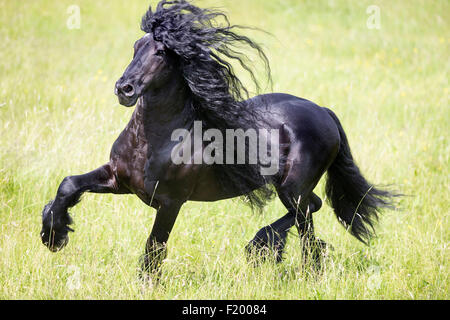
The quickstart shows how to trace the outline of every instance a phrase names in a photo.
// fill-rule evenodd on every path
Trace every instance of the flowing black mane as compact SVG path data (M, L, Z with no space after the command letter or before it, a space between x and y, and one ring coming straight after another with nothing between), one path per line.
M244 27L231 25L224 13L217 10L199 8L184 0L177 1L162 1L158 4L156 12L152 12L151 7L143 17L141 25L141 29L145 32L153 34L155 40L163 42L165 46L179 56L183 75L194 96L193 106L198 117L216 128L242 128L246 120L254 120L255 115L247 108L243 100L249 97L249 91L236 75L233 66L227 59L235 60L245 70L249 73L258 92L260 88L260 84L255 75L243 50L245 46L254 49L263 62L267 72L268 80L271 81L269 62L262 48L246 36L239 35L235 30ZM222 18L222 23L218 23L217 18Z
M236 74L232 64L229 60L237 62L250 76L257 92L262 88L256 77L246 53L244 49L252 49L261 60L265 68L268 82L271 83L271 73L268 59L260 45L245 36L237 34L236 29L251 29L246 27L231 25L226 15L221 11L214 9L201 9L184 0L177 1L161 1L153 13L151 7L142 19L141 28L144 32L152 34L155 40L160 41L180 58L180 67L184 78L192 93L192 106L196 119L203 121L204 127L222 130L239 128L246 129L250 123L255 123L259 118L259 114L255 112L255 108L249 108L245 100L249 98L249 91ZM227 187L244 191L254 189L254 186L266 185L264 179L260 174L258 165L237 165L231 166L215 165L220 180L228 183ZM262 208L273 193L267 186L255 191L250 193L246 192L245 198L252 207Z

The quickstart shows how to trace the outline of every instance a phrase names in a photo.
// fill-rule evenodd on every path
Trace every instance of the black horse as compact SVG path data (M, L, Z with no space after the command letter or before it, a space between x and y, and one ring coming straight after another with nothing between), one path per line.
M340 222L358 239L366 243L373 234L373 223L380 208L391 205L392 194L368 183L354 162L344 130L334 113L307 100L285 94L267 94L248 99L248 91L236 75L230 61L234 61L249 73L258 88L258 83L247 58L239 49L244 45L253 49L265 64L270 79L270 71L265 54L258 44L236 32L240 27L230 25L226 16L219 11L199 8L184 0L160 2L154 14L151 9L143 16L141 28L146 34L135 43L133 60L115 85L115 92L121 104L128 107L137 105L130 122L113 145L109 162L96 170L82 175L66 177L60 185L55 199L45 206L42 216L41 240L52 251L58 251L67 244L71 221L68 209L76 204L84 192L124 194L135 194L148 205L157 210L153 228L146 244L142 270L150 272L157 271L166 253L166 243L181 207L187 201L214 201L242 196L254 207L261 208L275 191L288 211L282 218L260 230L246 248L249 253L271 252L277 261L281 261L288 230L295 225L302 240L302 247L306 256L314 248L323 248L325 243L314 236L312 214L321 208L323 202L313 191L323 174L327 171L326 195ZM276 173L267 176L261 173L262 163L200 163L193 161L175 164L172 155L179 142L172 139L173 131L184 128L192 136L196 120L201 122L204 128L214 129L223 134L229 129L273 129L278 131L279 163ZM191 148L193 159L210 144L204 142ZM246 140L245 147L250 147L250 143ZM233 152L231 159L238 158Z

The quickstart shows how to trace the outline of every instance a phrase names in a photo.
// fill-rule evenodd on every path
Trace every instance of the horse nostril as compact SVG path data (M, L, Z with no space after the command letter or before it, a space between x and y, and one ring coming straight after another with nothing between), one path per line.
M127 84L123 86L122 87L121 89L124 94L130 96L134 94L134 89L132 85L128 84Z

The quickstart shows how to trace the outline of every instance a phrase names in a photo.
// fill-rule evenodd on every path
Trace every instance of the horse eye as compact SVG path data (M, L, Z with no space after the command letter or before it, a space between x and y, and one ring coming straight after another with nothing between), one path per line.
M165 50L160 49L158 50L157 50L155 54L158 56L163 56L165 54Z

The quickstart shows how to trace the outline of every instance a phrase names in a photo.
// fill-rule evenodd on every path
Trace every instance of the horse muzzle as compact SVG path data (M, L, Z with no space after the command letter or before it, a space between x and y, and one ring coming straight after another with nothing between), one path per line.
M139 96L136 89L135 88L132 84L128 82L124 82L120 79L118 80L115 86L115 93L117 96L120 104L127 107L130 107L135 105L139 97Z

